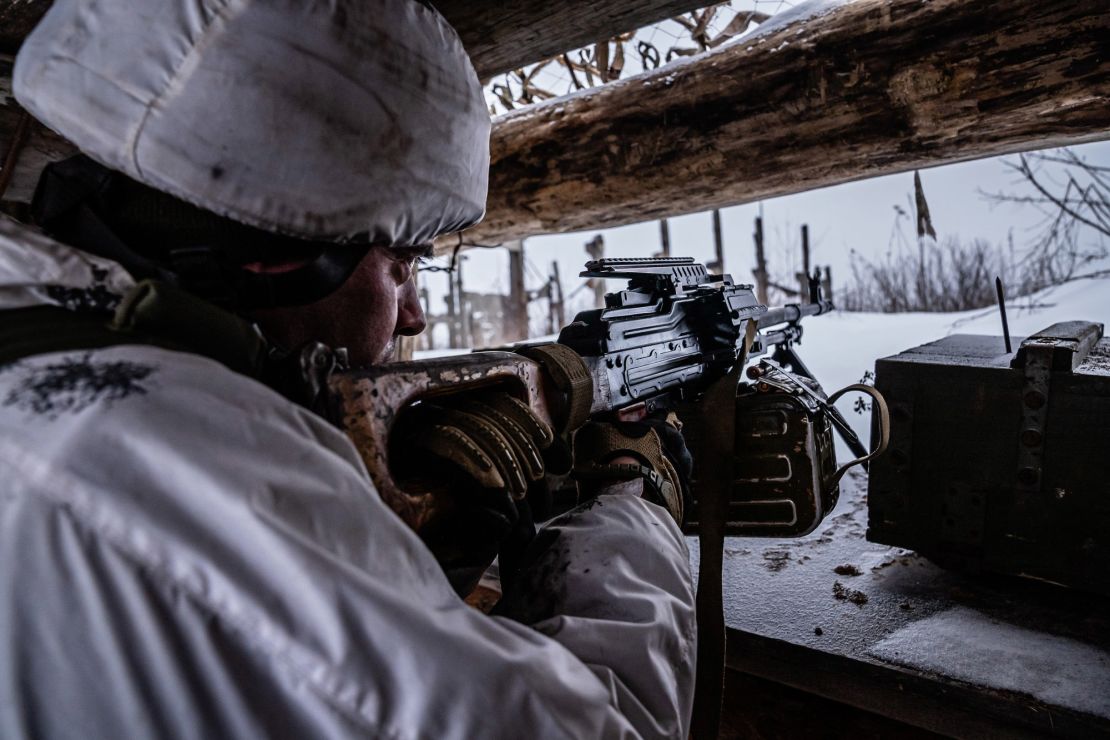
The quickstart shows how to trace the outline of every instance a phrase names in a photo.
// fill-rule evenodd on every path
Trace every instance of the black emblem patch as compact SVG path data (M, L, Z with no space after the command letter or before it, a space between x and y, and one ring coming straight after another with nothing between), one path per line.
M90 352L80 356L64 358L58 362L31 369L29 374L10 390L3 403L4 406L13 406L32 413L54 419L64 413L77 413L95 403L118 401L133 395L146 395L147 387L142 383L157 369L154 365L125 361L94 361Z
M119 295L110 291L106 283L108 271L104 269L92 267L93 282L85 287L77 288L58 285L44 285L48 297L61 307L75 311L98 311L105 312L115 310L122 299Z

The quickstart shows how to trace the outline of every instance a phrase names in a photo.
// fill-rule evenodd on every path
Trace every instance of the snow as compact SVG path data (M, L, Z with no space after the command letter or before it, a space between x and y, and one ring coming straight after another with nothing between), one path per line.
M951 334L1003 335L997 306L959 313L901 313L895 314L857 313L840 311L805 319L803 340L798 346L798 354L829 393L850 384L860 382L866 371L874 371L875 361ZM1093 277L1077 279L1018 299L1008 300L1007 312L1011 335L1015 348L1019 338L1030 335L1055 323L1073 320L1096 321L1110 327L1110 273L1095 272ZM869 440L870 415L853 413L852 406L857 395L850 395L838 402L838 407L863 441ZM838 459L847 459L845 450L838 450Z
M1110 715L1110 654L1086 643L998 622L972 609L956 607L907 625L874 646L870 651L871 655L885 661L937 673L974 684L1030 695L1048 705L1057 705L1100 716Z
M811 20L829 13L854 0L809 0L793 7L776 13L769 19L746 34L739 37L745 42L749 42L754 39L782 29L793 24ZM799 29L798 34L804 29Z

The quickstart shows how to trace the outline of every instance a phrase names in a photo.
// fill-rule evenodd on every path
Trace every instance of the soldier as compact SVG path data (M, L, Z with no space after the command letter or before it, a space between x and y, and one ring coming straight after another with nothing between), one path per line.
M412 280L413 263L438 236L476 224L485 208L490 123L478 80L454 31L430 5L412 0L143 0L58 0L21 49L14 72L16 97L31 114L75 143L83 154L44 171L32 208L39 229L0 218L0 734L16 737L685 737L691 709L695 643L691 575L675 512L645 501L639 481L602 488L593 500L546 525L528 551L500 616L484 615L461 601L429 548L381 501L348 437L308 408L286 370L315 342L348 348L352 365L386 361L395 336L419 333L425 325ZM681 437L644 426L630 439L584 452L598 462L633 459L685 484ZM521 433L493 412L479 420L503 436ZM538 427L530 443L541 447L548 432ZM507 531L478 528L495 541ZM502 506L506 527L518 515Z

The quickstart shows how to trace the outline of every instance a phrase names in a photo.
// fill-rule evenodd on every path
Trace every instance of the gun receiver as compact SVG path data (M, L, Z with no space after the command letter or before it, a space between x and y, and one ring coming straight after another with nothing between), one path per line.
M823 297L817 275L809 278L810 302L768 309L757 301L750 285L735 285L730 275L713 275L691 258L666 258L658 259L604 259L588 262L581 277L629 280L627 289L606 295L606 308L580 313L557 339L585 358L594 378L593 414L644 404L647 413L679 401L694 400L714 381L729 372L742 354L749 335L748 321L759 331L751 337L746 359L770 353L772 361L816 382L816 378L793 349L802 337L801 319L834 310L833 303ZM830 406L830 419L856 457L864 457L868 452L839 411Z
M605 259L589 262L580 276L597 279L626 279L629 285L624 290L607 294L605 308L582 312L560 334L558 340L585 358L595 380L592 414L644 404L648 412L675 402L697 398L713 381L729 372L745 351L745 339L755 327L749 325L767 314L767 308L758 302L750 285L736 285L730 275L710 275L704 266L689 258L667 258L659 259Z

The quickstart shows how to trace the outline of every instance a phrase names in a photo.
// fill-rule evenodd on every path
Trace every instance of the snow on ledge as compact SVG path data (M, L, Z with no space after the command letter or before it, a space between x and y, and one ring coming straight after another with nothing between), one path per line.
M861 0L808 0L778 13L747 33L739 36L727 44L749 42L755 39L777 31L799 22L808 22L818 17L823 16L843 6Z
M964 607L955 607L905 626L872 647L869 654L885 662L940 674L981 686L1029 695L1041 702L1103 717L1110 716L1110 654L1089 644L1005 623Z
M679 72L689 65L703 63L712 64L713 57L727 51L737 44L749 44L763 36L800 22L809 21L828 14L843 6L856 2L865 2L874 0L809 0L777 14L747 33L733 38L715 49L691 56L677 58L657 68L598 86L573 91L565 95L534 103L528 106L494 116L494 124L542 115L558 115L568 102L602 92L636 84L670 86ZM771 52L787 46L790 42L783 42ZM660 76L660 72L667 72L666 76Z

